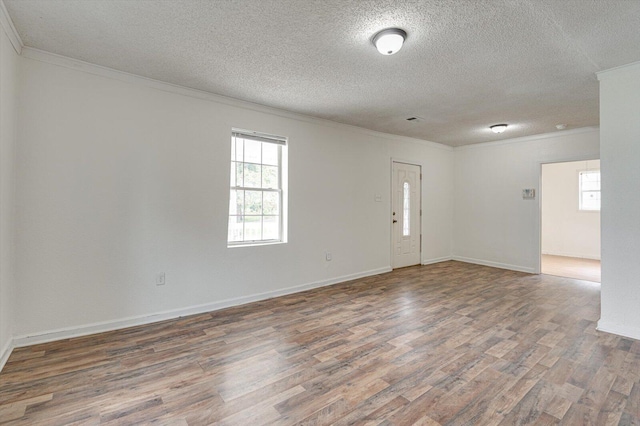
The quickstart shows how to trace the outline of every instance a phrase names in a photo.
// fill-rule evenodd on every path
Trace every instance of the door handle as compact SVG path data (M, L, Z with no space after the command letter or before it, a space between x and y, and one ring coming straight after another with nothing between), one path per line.
M397 220L394 219L392 223L397 223Z

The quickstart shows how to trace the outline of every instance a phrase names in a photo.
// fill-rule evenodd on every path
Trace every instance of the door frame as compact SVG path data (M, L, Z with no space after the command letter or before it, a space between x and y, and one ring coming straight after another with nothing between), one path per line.
M399 158L395 157L391 157L390 162L390 192L389 215L388 222L389 220L389 228L390 232L389 236L390 264L390 269L394 269L393 261L394 257L393 222L393 200L394 190L393 183L394 179L393 172L393 167L394 163L401 163L419 167L420 171L420 200L419 207L420 205L419 220L420 237L419 250L419 264L422 265L423 259L422 260L423 246L422 236L423 232L423 218L422 214L423 206L423 184L422 180L423 168L423 164L419 162Z
M538 213L536 217L536 224L538 237L536 242L537 246L536 253L536 265L535 274L541 274L542 246L542 199L543 195L542 188L542 166L545 164L551 164L572 162L600 160L599 155L595 159L593 155L583 155L581 156L577 156L567 157L545 161L541 160L537 162L538 170L538 190L537 203Z

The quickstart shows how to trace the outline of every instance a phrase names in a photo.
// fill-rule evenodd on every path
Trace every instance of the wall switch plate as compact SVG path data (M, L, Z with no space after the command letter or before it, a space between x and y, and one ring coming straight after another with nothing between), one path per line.
M327 261L331 261L332 259L332 254L330 252L326 252L325 255L326 262Z
M166 281L166 277L164 272L163 272L156 274L156 285L158 286L165 285Z
M382 196L379 194L375 194L374 198L375 202L382 202Z
M526 200L527 199L535 199L535 189L523 189L522 192L522 198Z

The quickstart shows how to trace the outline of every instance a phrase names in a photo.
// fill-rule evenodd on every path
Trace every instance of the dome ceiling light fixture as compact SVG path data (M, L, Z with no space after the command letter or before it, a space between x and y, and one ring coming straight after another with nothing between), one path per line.
M507 129L508 125L506 124L498 124L490 126L490 128L494 133L498 134L502 133Z
M386 55L391 55L397 53L401 49L408 34L404 30L397 28L390 28L381 31L375 34L372 40L373 43L381 54Z

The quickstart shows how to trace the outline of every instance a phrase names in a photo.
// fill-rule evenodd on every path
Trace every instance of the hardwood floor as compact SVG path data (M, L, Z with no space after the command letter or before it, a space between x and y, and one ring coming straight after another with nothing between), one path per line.
M85 337L16 349L0 375L0 423L9 425L126 424L197 425L213 424L336 425L513 425L517 424L616 425L640 424L640 342L594 331L599 314L599 285L542 275L533 275L456 262L446 262L434 265L411 267L390 273L220 311Z
M601 283L601 264L600 260L588 259L562 256L548 255L543 254L541 260L541 273L546 274Z

